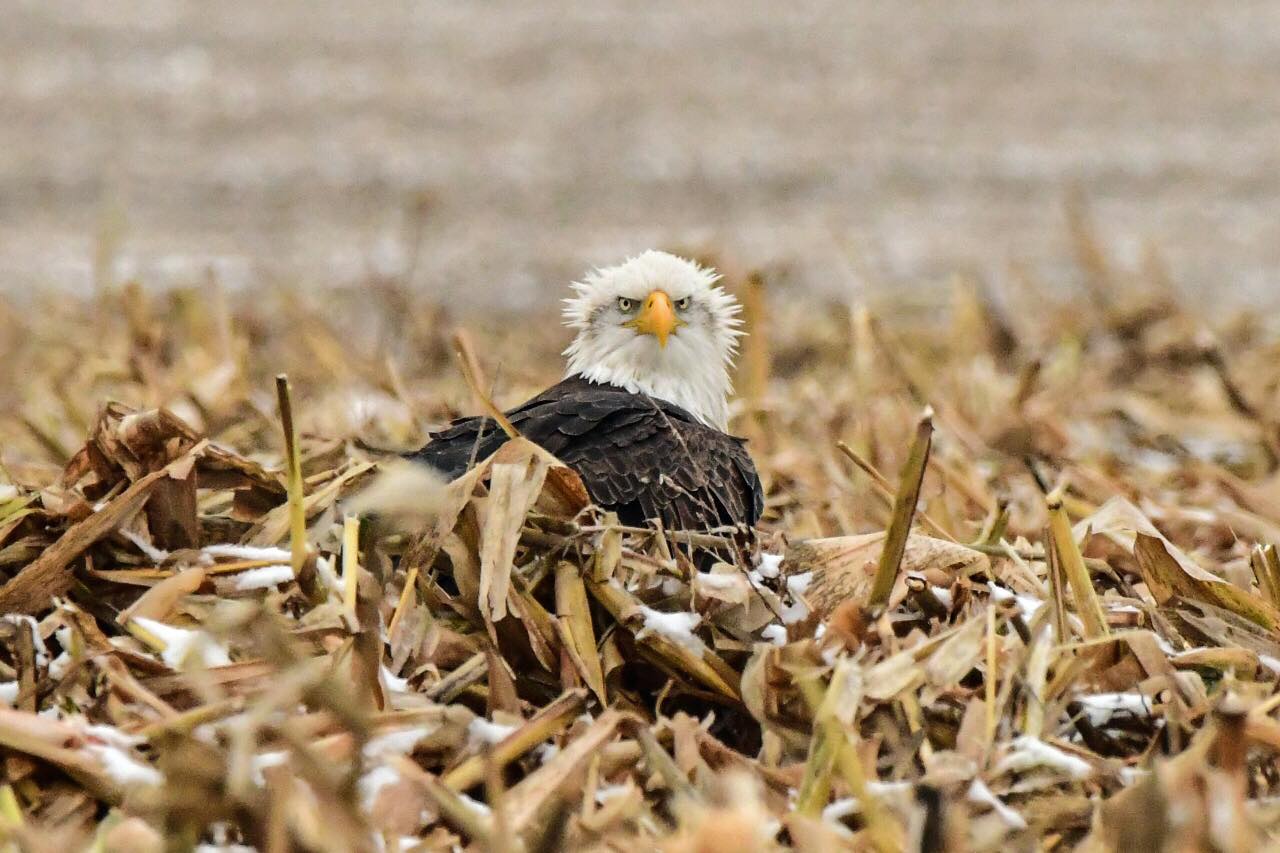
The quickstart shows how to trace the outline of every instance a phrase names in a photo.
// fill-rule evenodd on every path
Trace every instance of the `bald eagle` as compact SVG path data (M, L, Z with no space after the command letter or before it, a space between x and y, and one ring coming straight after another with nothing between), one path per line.
M565 300L564 319L577 334L565 352L568 362L564 380L505 414L515 429L577 471L595 504L616 513L622 523L636 526L655 519L667 529L696 530L731 527L750 532L763 512L763 498L759 477L742 439L726 433L731 366L741 332L738 302L718 285L718 273L664 252L648 251L619 265L594 271L571 285L575 294ZM453 479L496 450L507 438L493 419L471 416L430 435L431 441L411 456Z

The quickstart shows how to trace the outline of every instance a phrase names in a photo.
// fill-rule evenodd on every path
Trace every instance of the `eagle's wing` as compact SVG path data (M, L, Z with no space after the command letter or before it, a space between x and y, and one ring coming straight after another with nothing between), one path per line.
M743 440L698 423L683 409L621 389L571 377L507 414L517 430L577 471L596 504L616 512L623 523L636 525L655 518L671 529L704 529L722 526L753 527L763 511L763 497L759 479ZM471 418L453 423L413 456L454 478L464 472L472 461L482 459L497 449L506 437L491 419Z

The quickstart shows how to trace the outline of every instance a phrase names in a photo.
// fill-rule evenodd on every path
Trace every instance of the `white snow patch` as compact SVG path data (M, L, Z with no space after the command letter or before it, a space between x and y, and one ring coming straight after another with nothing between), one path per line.
M974 779L973 784L969 786L969 803L984 803L1000 816L1000 820L1005 821L1005 825L1015 829L1027 829L1027 820L1017 812L1010 808L987 787L987 783L979 779Z
M328 557L321 556L316 559L317 574L327 589L341 597L345 592L345 583L336 573L332 563Z
M36 661L38 665L46 665L49 659L48 649L40 633L38 622L31 616L24 614L11 613L3 616L3 620L15 625L27 624L31 632L33 645L36 655Z
M202 551L205 555L216 558L221 557L242 560L257 560L279 562L288 562L292 559L290 551L277 547L261 547L230 544L216 544L203 547Z
M476 801L464 794L459 794L459 799L466 805L479 814L486 816L491 815L491 809L487 804Z
M20 684L16 681L0 682L0 704L9 707L13 707L20 691Z
M290 754L286 751L273 751L255 755L250 761L251 777L257 787L265 787L266 783L264 772L267 768L281 765L288 760Z
M120 747L107 744L86 743L82 749L99 761L110 778L121 786L144 785L161 785L164 781L163 775L153 767L140 761Z
M672 613L663 612L642 605L640 609L644 618L644 625L636 635L638 639L650 634L655 634L695 652L701 652L704 648L703 641L692 632L701 623L701 618L698 614L681 611Z
M292 567L286 564L279 564L246 570L236 575L234 589L241 591L271 588L290 581L294 579Z
M741 583L740 576L735 574L721 573L697 573L694 578L695 584L709 590L721 592L729 592L738 588Z
M822 813L822 819L826 822L840 822L843 818L859 813L862 805L857 797L846 797L834 801L825 807ZM910 782L900 781L890 782L872 781L867 784L867 791L875 796L900 795L912 790L913 786Z
M483 744L488 745L497 744L515 731L517 727L489 721L477 716L468 726L468 734L471 745L475 746Z
M10 501L18 496L17 488L11 484L6 483L4 484L0 484L0 501Z
M1035 737L1025 735L1017 738L1012 742L1012 750L999 762L994 771L997 776L1007 772L1020 772L1037 767L1045 767L1059 772L1072 778L1083 779L1092 774L1092 767L1087 762Z
M158 564L167 559L170 555L169 551L154 546L132 531L126 530L120 530L121 534L132 543L150 560Z
M617 785L608 785L598 787L595 794L595 799L598 804L603 805L608 801L627 794L633 787L629 784L619 784Z
M371 811L382 789L401 780L401 775L396 769L384 765L375 768L365 773L358 781L358 789L361 799L362 807L366 813Z
M789 593L794 596L799 597L804 595L807 591L813 580L813 572L796 573L790 576L786 580L786 586Z
M969 801L990 806L993 810L1009 827L1020 830L1026 828L1027 824L1024 818L1014 810L1001 801L981 779L974 779L966 794Z
M90 724L83 716L76 716L68 719L68 722L75 726L87 737L120 749L130 749L145 743L146 739L142 737L125 733L113 726L97 724Z
M784 558L782 554L761 553L758 571L762 577L770 579L777 578L780 573L780 567Z
M369 740L364 747L363 754L368 759L392 755L408 755L424 739L436 731L437 726L418 726L385 733Z
M823 809L822 818L823 822L838 822L847 817L859 813L861 809L860 801L854 797L847 797L833 801Z
M1274 674L1280 674L1280 659L1269 655L1259 654L1259 659L1260 663Z
M810 612L806 604L800 600L792 604L784 606L780 614L783 623L787 625L793 624L801 621L808 617Z
M1106 725L1117 714L1126 714L1136 717L1150 717L1151 707L1148 698L1137 692L1115 692L1083 695L1076 698L1081 704L1090 722L1096 726Z
M1029 621L1044 603L1041 599L1028 595L1016 594L1009 590L994 584L990 584L989 589L992 600L999 602L1014 600L1024 621Z
M685 584L679 579L674 577L666 576L661 579L658 587L661 594L665 597L675 596L685 588Z
M142 617L132 617L134 622L166 644L161 656L165 663L173 669L181 669L186 660L196 660L205 668L229 665L231 662L227 651L201 631L183 629Z
M785 645L787 641L787 630L785 626L775 623L765 626L761 633L762 637L767 641L779 646Z
M393 673L383 663L381 666L381 673L387 689L394 693L404 693L409 692L409 679L398 676Z
M1118 778L1124 786L1128 787L1151 775L1151 771L1146 769L1126 766L1121 768L1118 773Z

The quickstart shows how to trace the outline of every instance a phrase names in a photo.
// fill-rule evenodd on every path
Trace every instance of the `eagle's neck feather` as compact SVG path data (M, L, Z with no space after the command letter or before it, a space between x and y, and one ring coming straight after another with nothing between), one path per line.
M632 363L612 363L608 360L583 365L571 356L566 377L579 376L591 382L619 387L631 393L641 393L684 409L701 422L722 431L726 431L729 411L727 397L732 389L728 371L722 363L691 363L686 370L656 373L644 370Z

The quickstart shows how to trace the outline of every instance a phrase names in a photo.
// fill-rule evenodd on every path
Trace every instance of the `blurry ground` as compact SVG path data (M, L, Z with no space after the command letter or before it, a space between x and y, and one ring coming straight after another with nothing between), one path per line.
M233 285L272 279L338 283L413 267L414 284L445 297L545 304L582 267L655 244L698 242L728 247L742 261L789 264L796 286L836 293L871 283L931 282L968 267L1000 283L1014 260L1050 283L1072 284L1061 199L1073 183L1090 199L1100 232L1121 258L1136 262L1146 239L1161 245L1179 286L1203 299L1276 300L1280 277L1280 6L1270 3L1002 3L934 4L797 2L780 15L764 4L659 2L631 15L624 3L401 2L101 2L57 4L8 0L0 44L0 291L47 284L83 287L91 280L94 232L118 235L116 271L159 283L192 280L212 262ZM431 199L416 266L403 215L424 191Z

